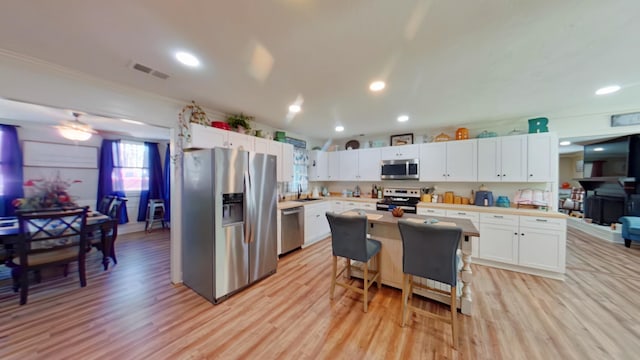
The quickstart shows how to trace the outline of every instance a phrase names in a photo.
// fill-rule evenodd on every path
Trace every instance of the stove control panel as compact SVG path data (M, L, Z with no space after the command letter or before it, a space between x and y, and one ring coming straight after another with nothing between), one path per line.
M416 198L420 198L420 189L416 188L388 188L384 189L383 194L386 197L403 197Z

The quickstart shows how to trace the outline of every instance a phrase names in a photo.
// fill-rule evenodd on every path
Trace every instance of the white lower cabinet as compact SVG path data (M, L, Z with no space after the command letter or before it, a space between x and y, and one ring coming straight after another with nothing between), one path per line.
M565 272L566 246L566 219L553 219L524 216L520 216L520 222L519 245L519 265L556 272Z
M518 216L513 215L481 214L480 219L480 223L479 258L510 264L517 264L518 260Z
M315 204L308 204L304 206L304 246L308 245L325 238L330 235L330 228L326 216L326 212L331 210L331 203L327 201L323 201Z
M331 201L331 211L335 213L340 213L344 211L344 201L338 200L335 200Z
M507 264L511 264L530 269L537 269L557 273L565 273L566 251L566 219L525 216L489 214L481 214L480 223L479 258Z
M446 217L454 218L469 219L474 225L478 230L480 227L480 222L479 213L475 212L455 210L446 210ZM479 238L474 236L475 237L471 237L472 245L472 257L474 258L478 257L479 253Z

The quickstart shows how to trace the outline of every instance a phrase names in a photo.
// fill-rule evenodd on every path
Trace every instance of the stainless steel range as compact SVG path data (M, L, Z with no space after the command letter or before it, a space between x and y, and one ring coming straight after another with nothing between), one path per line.
M407 213L415 214L417 211L417 205L420 200L420 189L414 188L388 188L383 190L384 199L378 202L376 206L376 210L389 211L396 207L400 207Z

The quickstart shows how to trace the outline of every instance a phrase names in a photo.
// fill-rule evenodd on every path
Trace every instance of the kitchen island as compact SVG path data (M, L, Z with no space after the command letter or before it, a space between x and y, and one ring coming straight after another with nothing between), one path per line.
M462 228L463 234L460 244L462 263L459 279L462 283L462 287L458 286L458 303L462 313L471 316L472 306L472 297L471 284L472 280L471 261L472 243L471 236L479 236L478 230L470 220L435 216L427 216L411 214L405 214L400 218L394 217L390 212L366 210L369 224L369 233L372 238L381 241L381 279L383 284L399 289L402 289L402 245L401 236L397 225L398 219L414 219L418 220L437 219L439 223L455 225ZM417 286L413 288L415 293L444 303L449 304L449 296ZM416 283L440 290L449 291L448 285L425 279L416 279ZM354 268L352 275L361 277L361 273ZM376 269L375 261L372 265L372 269ZM352 212L347 210L346 214Z

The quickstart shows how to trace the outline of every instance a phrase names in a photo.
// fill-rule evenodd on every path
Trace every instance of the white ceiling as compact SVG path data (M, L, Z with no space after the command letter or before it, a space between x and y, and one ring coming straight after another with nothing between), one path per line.
M16 123L25 122L50 126L62 125L66 121L75 121L74 111L65 109L53 108L49 106L43 106L15 101L0 98L0 119L6 119ZM101 135L107 137L129 137L152 140L169 140L170 136L170 129L144 124L134 124L121 121L121 119L117 119L89 114L80 113L78 117L78 121L89 125Z
M3 0L0 16L0 48L40 59L101 78L187 102L193 100L210 109L255 115L258 122L316 138L348 137L360 134L390 133L492 121L555 115L595 114L637 109L640 96L640 49L635 38L640 34L640 0L511 0L454 1L442 0L293 0L231 1L183 0L41 1ZM203 65L195 70L178 65L172 55L178 50L189 50L199 57ZM169 80L161 80L129 68L133 60L170 75ZM614 83L623 87L619 93L603 97L594 96L596 88ZM288 121L287 108L299 96L304 97L303 111ZM366 90L373 79L387 80L387 88L378 95ZM409 114L412 120L401 125L394 120L400 114ZM337 137L332 128L341 123L346 130Z

